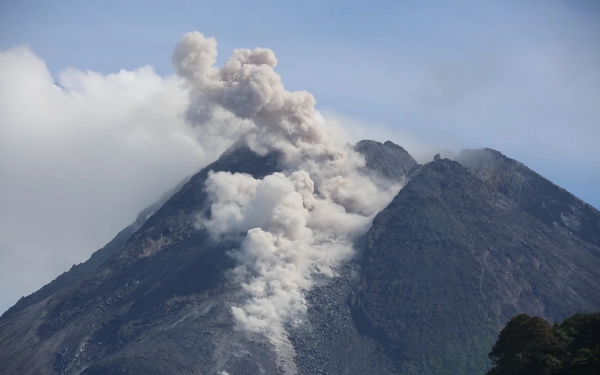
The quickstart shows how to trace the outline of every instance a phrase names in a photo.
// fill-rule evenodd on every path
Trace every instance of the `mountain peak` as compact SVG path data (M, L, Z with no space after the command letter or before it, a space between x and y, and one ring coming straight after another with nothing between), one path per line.
M366 168L379 173L386 178L397 180L406 177L410 170L419 165L414 158L402 147L390 141L383 143L371 140L362 140L355 145L354 149L365 157L366 164Z

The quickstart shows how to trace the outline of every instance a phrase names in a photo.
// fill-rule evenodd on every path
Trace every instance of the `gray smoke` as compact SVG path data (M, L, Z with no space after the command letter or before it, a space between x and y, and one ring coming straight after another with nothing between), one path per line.
M209 174L206 189L212 202L210 219L200 219L202 225L215 237L237 235L243 238L241 247L230 254L239 262L231 275L247 295L242 304L232 307L233 316L240 328L265 334L282 352L289 348L285 326L301 324L306 312L305 292L313 286L315 273L335 277L337 266L353 254L352 241L368 229L374 215L390 202L401 186L401 182L378 181L362 172L365 162L337 133L334 137L315 109L315 98L306 91L291 92L286 91L279 75L274 71L277 61L273 52L267 49L237 49L221 68L216 67L217 45L213 38L207 38L197 32L186 33L175 49L173 61L178 75L185 79L190 91L190 104L185 116L189 122L211 133L225 134L233 140L242 139L254 151L263 155L271 151L280 151L285 171L267 176L261 180L246 174L222 172ZM238 119L219 123L219 118L225 118L224 111Z

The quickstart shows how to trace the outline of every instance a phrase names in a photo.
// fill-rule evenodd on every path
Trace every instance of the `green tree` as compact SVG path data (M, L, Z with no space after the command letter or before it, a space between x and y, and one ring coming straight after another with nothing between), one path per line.
M563 363L561 374L594 375L600 374L600 313L593 314L577 314L568 318L562 323L554 325L553 332L559 343L561 350L559 354Z
M532 317L526 314L521 314L512 318L501 332L498 339L489 355L494 366L487 375L529 375L533 374L546 375L554 374L560 366L560 362L554 355L558 349L558 342L549 323L540 317Z
M501 332L489 355L494 365L487 375L600 375L600 313L593 314L576 314L559 323L552 326L542 318L521 314L512 318Z

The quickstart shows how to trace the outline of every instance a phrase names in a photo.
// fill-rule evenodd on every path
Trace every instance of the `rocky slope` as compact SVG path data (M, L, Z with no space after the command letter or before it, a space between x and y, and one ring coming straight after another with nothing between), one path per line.
M65 272L50 283L28 296L22 298L13 306L3 313L2 317L6 317L14 314L33 304L42 300L48 297L64 288L69 286L86 276L102 265L123 248L131 236L142 227L146 220L162 207L164 203L174 195L190 179L188 177L161 196L159 200L139 213L135 221L131 224L122 230L106 245L92 254L89 260L81 264L73 265L69 271Z
M65 275L54 282L55 293L39 293L0 318L0 367L8 374L114 374L214 373L225 370L232 374L280 373L282 369L272 345L264 337L234 330L229 306L238 299L239 285L231 283L225 274L235 263L226 253L240 244L230 241L214 241L195 225L197 216L208 214L209 206L203 186L209 171L243 172L261 178L278 170L277 155L258 156L246 148L237 148L223 155L220 159L197 174L175 194L130 237L125 245L107 260L98 265L95 256L79 268L89 271L85 274L70 271L66 275L72 282L64 286ZM375 345L369 338L364 345L352 325L349 313L345 307L348 331L356 345L352 353L360 353L364 366L376 361ZM343 305L351 284L347 283L335 298ZM300 347L312 333L298 331L295 335ZM298 355L308 357L314 348L312 344ZM322 324L323 316L316 314L315 326ZM393 146L374 143L375 148L388 148ZM384 167L379 172L390 174L396 173ZM310 298L323 298L317 292ZM322 346L327 346L328 341L322 341Z
M232 149L211 165L196 174L149 218L145 214L140 228L131 227L85 263L69 271L43 289L21 301L0 318L0 368L6 374L217 374L275 374L279 373L322 374L406 374L480 373L487 366L486 355L498 331L514 313L526 312L557 320L573 313L600 309L600 250L591 242L586 242L559 225L548 225L521 207L519 203L490 186L456 162L441 159L420 167L404 149L390 142L361 141L355 148L365 156L367 169L381 178L410 181L389 206L378 214L368 235L356 244L356 256L339 267L337 277L316 279L317 285L306 296L308 310L304 324L288 329L293 350L291 366L264 336L235 330L229 306L239 301L239 285L232 283L226 274L235 264L226 252L240 245L234 240L215 241L195 225L197 215L209 215L209 205L203 186L209 171L244 172L260 178L279 169L277 155L258 156L244 147Z
M399 179L410 174L411 169L412 170L419 165L414 159L404 148L387 140L383 145L379 142L368 140L359 141L355 146L355 150L364 155L366 163L366 169L377 172L383 177L393 179Z
M505 156L499 152L488 148L480 150L464 150L458 155L457 160L494 189L508 196L526 211L548 225L559 226L566 229L579 238L600 247L600 212L593 207L577 198L567 191L561 188L525 166L521 163Z
M85 276L46 298L0 320L0 365L7 373L36 374L52 373L61 374L75 373L86 367L85 373L110 373L122 368L128 373L195 373L199 362L216 359L219 355L206 343L212 339L226 340L227 335L220 335L218 331L232 328L222 298L212 300L209 293L227 293L229 289L223 277L223 271L232 266L232 260L224 254L229 244L216 244L209 241L207 234L195 229L195 218L198 213L207 210L207 202L202 188L209 170L226 170L250 173L260 177L277 170L276 156L259 157L249 150L241 149L225 155L193 177L128 239L126 245L108 260Z
M487 367L486 356L499 330L510 317L521 312L542 316L552 321L558 321L577 311L595 311L600 309L600 249L572 235L564 229L545 224L527 212L511 199L495 190L458 163L445 159L439 159L422 167L386 209L377 215L368 234L361 281L350 301L356 322L362 333L374 338L383 345L401 374L482 374Z

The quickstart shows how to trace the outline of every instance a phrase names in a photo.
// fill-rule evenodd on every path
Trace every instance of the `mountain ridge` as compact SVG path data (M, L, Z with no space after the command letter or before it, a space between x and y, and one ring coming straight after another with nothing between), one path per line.
M507 157L500 152L492 149L487 148L479 150L462 150L456 159L477 176L496 190L506 195L515 201L526 211L548 225L556 225L568 230L576 236L596 246L600 246L600 211L575 196L527 167L521 163Z

